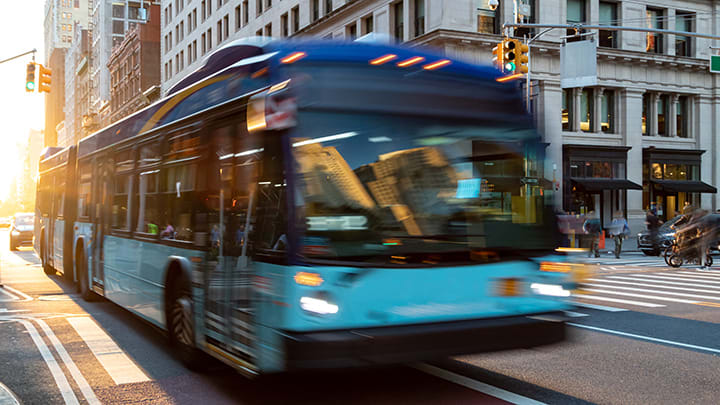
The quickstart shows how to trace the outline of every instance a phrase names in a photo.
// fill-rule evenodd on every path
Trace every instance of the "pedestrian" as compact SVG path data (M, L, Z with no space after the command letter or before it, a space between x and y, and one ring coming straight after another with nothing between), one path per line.
M646 215L646 225L649 232L651 243L652 241L653 249L659 251L658 236L658 231L661 224L662 223L657 216L656 212L656 208L654 204L652 204Z
M588 257L594 255L596 258L600 256L599 251L599 237L602 230L599 218L596 217L594 211L590 211L585 222L584 221L583 228L584 232L587 234L590 241L590 247Z
M629 235L630 231L627 221L624 217L622 211L617 211L614 216L614 217L610 226L609 233L613 239L615 246L614 252L617 259L618 257L619 259L622 248L623 239Z

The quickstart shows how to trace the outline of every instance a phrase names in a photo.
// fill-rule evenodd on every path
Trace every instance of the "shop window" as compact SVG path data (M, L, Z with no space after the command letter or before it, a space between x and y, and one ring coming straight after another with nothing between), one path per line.
M594 99L594 92L592 88L583 88L581 94L580 117L580 129L584 132L592 132L594 120L593 121Z
M607 91L607 90L603 92L601 99L601 128L602 132L609 133L615 133L614 122L614 101L615 95L614 91Z
M562 89L562 131L573 131L573 93L572 89Z
M663 167L661 164L657 163L652 163L651 167L652 177L654 179L663 179Z
M695 18L695 13L676 11L676 15L675 22L676 26L675 30L683 32L693 32L693 21ZM691 51L691 37L683 36L675 35L675 52L676 56L684 56L688 57L692 56Z
M667 124L667 118L669 117L668 108L669 110L668 95L662 95L658 97L657 104L657 131L658 135L665 136L669 135Z
M599 4L599 10L600 16L599 21L601 25L617 25L617 3L601 1ZM599 46L604 47L613 48L617 48L617 39L618 31L603 30L599 30Z
M685 138L689 138L689 130L688 125L689 121L688 110L688 96L681 96L677 98L676 107L676 133L678 137Z
M648 8L646 11L646 27L656 29L664 29L664 22L663 11L658 9L652 9ZM663 53L663 34L648 32L646 35L646 52L655 53Z

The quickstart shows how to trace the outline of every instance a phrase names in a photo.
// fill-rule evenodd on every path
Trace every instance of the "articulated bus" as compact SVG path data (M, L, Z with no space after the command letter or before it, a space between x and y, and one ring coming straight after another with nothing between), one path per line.
M556 225L543 176L544 146L523 107L521 95L514 85L498 82L499 74L494 68L471 65L421 50L376 44L299 41L286 42L254 38L233 42L212 54L201 68L169 90L166 98L42 160L37 208L38 251L48 272L63 271L87 300L101 295L166 331L181 359L193 366L207 353L249 374L415 361L459 354L528 347L560 342L566 337L563 311L572 308L568 300L573 283L558 263Z

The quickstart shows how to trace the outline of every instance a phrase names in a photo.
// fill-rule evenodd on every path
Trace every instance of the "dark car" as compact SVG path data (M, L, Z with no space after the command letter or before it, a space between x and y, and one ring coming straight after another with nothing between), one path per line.
M10 230L10 236L9 241L11 251L17 250L18 247L23 245L28 246L32 245L33 241L34 219L34 214L30 213L18 213L13 218Z
M651 256L656 256L663 252L665 248L673 243L675 239L675 230L670 227L683 216L680 215L669 220L661 225L658 231L657 240L654 245L651 239L649 229L639 233L637 238L638 238L637 244L639 249L646 255Z

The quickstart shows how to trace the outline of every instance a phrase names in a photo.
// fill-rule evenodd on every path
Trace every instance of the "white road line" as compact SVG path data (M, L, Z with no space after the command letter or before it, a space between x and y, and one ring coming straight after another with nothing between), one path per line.
M674 285L678 285L696 287L701 287L713 289L720 289L720 286L713 286L709 285L692 283L688 283L673 281L668 281L651 279L639 278L635 277L615 276L608 276L607 278L623 280L632 280L637 281L657 283ZM662 287L659 284L658 287Z
M584 317L589 316L588 314L575 312L569 311L564 311L564 314L569 317L575 318L580 317Z
M20 299L16 296L12 294L4 288L0 288L0 293L4 294L6 296L10 298L8 299L4 299L0 298L0 302L16 301Z
M660 279L679 281L694 281L715 284L720 284L720 281L714 282L716 281L710 281L702 279L691 278L686 276L680 275L669 275L669 273L661 273L666 275L661 276L653 275L631 274L632 276L637 277Z
M673 302L691 304L696 304L698 301L694 301L681 299L665 297L650 296L646 295L630 293L615 291L604 290L598 289L584 289L584 291L588 291L593 292L609 294L626 296L639 298L643 298L656 300Z
M574 301L573 305L586 308L600 310L610 312L626 312L629 310L622 308L617 308L605 306L591 304ZM610 299L610 301L615 301L612 299Z
M109 335L102 330L93 320L87 317L67 318L67 320L86 343L94 355L117 385L131 383L149 381L150 379L125 353L112 339Z
M66 404L70 404L74 405L79 403L62 370L37 330L30 321L23 319L17 319L17 322L23 324L28 332L39 351L43 359L46 363L55 381Z
M25 312L31 311L27 309L23 309L9 310L6 308L0 308L0 313L4 313Z
M442 379L462 386L494 397L514 404L523 405L545 405L545 403L541 402L513 393L491 385L477 381L472 379L428 364L421 363L411 366L418 370Z
M101 404L87 381L52 330L47 324L47 323L40 319L34 319L41 328L52 344L75 381L89 404L96 405Z
M652 337L613 330L595 327L586 325L571 323L567 323L567 324L575 327L593 330L623 336L631 337L639 339L662 343L670 345L688 348L716 353L720 353L720 349L711 348L662 339Z
M719 280L720 276L716 275L712 275L693 272L681 271L680 271L675 274L691 275L690 276L704 279L713 280Z
M20 405L20 401L9 388L0 382L0 405Z
M720 291L715 291L682 287L678 287L668 286L653 284L649 284L633 282L616 281L612 280L594 279L588 279L589 281L593 281L605 283L619 284L639 286L659 288L687 291L716 294L720 294ZM615 287L617 286L611 285L603 287ZM585 284L588 285L593 285L591 284Z
M4 289L9 291L13 293L17 296L18 296L17 299L21 301L31 301L34 299L33 298L22 292L7 285L6 285L2 288L0 288L0 292Z
M679 293L666 291L654 290L639 288L616 286L612 286L597 284L589 283L585 283L586 286L605 288L610 288L622 290L643 292L645 293L662 294L682 297L693 298L705 299L710 300L720 300L720 296L711 296L692 294Z
M649 303L630 300L626 300L614 298L597 296L591 295L579 294L581 295L574 295L575 297L580 298L585 298L595 300L606 301L611 302L622 303L632 305L655 308L656 307L665 307L665 305L659 304Z

